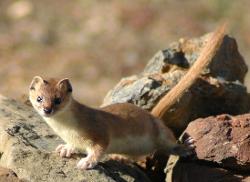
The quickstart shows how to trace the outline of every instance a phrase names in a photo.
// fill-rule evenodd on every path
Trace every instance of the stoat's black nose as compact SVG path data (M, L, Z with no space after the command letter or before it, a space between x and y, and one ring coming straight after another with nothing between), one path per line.
M52 109L50 108L44 108L44 112L47 114L50 114L52 111Z

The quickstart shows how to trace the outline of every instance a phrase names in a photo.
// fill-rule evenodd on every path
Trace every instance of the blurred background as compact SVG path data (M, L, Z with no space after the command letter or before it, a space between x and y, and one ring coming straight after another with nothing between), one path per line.
M250 38L249 34L250 28L250 0L237 1L233 0L202 0L198 1L192 0L187 1L183 0L140 0L128 1L104 0L100 1L94 0L77 0L73 1L65 0L17 0L0 0L0 93L19 100L23 94L27 94L30 81L36 75L47 77L71 78L75 98L94 107L100 105L104 96L122 77L139 73L148 61L158 50L166 48L168 44L182 37L196 37L211 31L225 20L229 21L230 34L237 39L240 51L248 64L250 59L250 53L248 49L250 45ZM248 78L245 84L250 85Z

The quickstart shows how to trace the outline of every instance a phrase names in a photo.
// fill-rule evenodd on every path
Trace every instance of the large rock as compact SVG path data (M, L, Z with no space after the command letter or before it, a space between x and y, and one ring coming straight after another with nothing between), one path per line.
M149 62L145 68L143 72L144 74L165 73L169 71L177 66L180 68L189 68L197 59L202 49L205 45L211 34L207 34L199 38L187 39L181 39L177 42L172 43L167 49L158 52ZM245 75L248 69L246 64L244 60L238 51L237 43L234 39L226 35L224 38L223 42L217 53L214 57L212 62L204 73L208 73L215 77L220 77L226 80L230 81L234 81L238 80L243 83L244 81Z
M209 67L204 71L203 75L180 99L170 110L166 112L163 118L164 122L177 133L180 134L185 128L189 122L197 118L224 113L237 114L244 113L249 110L249 101L246 88L243 84L245 75L247 71L247 67L242 57L238 51L237 45L235 40L229 36L225 36L222 44ZM156 104L168 91L174 87L186 72L190 66L194 63L199 55L201 50L209 38L210 33L202 37L191 39L182 39L172 44L166 49L158 52L149 62L142 73L122 79L106 96L103 102L102 107L114 103L126 102L133 103L140 107L150 111Z
M236 116L232 116L224 114L216 117L211 116L207 118L194 120L190 123L184 133L183 137L191 136L195 141L195 150L196 156L193 158L190 157L184 160L180 160L177 156L170 156L166 170L167 174L166 181L169 182L173 181L178 182L197 182L201 181L212 182L223 181L227 182L234 181L250 181L250 114Z
M32 108L19 103L13 100L0 96L0 153L2 154L0 160L0 165L10 169L14 171L20 179L33 182L44 181L52 182L57 181L65 182L72 181L96 181L107 182L122 181L120 182L129 181L149 181L145 174L133 165L127 165L114 161L106 161L100 162L94 170L82 171L76 169L76 164L80 157L79 155L75 155L73 158L67 159L66 158L62 159L57 154L53 152L56 146L60 143L62 143L61 139L57 137L41 118L34 112Z
M196 150L197 157L198 159L216 163L221 166L226 168L233 169L239 171L250 171L250 114L246 114L244 115L234 116L226 115L222 115L215 117L212 116L204 119L198 119L190 123L185 131L187 135L192 137L195 141Z

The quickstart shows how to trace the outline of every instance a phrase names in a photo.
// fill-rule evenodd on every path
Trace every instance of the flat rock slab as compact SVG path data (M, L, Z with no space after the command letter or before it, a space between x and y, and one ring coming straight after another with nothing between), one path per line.
M46 124L39 115L36 114L31 107L26 106L13 100L0 96L0 150L1 156L0 161L0 165L14 171L18 178L26 181L35 182L41 181L52 182L58 181L63 182L76 181L87 182L92 181L109 182L122 181L120 182L131 181L150 181L143 172L133 165L127 165L114 161L106 161L100 162L94 170L83 171L76 169L76 164L80 157L78 154L69 159L61 158L53 151L58 144L63 143L61 139L56 136L53 132Z

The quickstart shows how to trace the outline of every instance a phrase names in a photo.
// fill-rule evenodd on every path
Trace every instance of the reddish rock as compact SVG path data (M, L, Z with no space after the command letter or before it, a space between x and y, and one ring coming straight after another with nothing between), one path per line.
M175 156L170 156L166 169L166 182L223 182L250 182L250 114L234 116L224 114L215 117L213 116L207 118L194 120L190 123L184 133L183 138L185 138L185 135L190 136L195 140L195 147L196 156L183 159Z
M200 162L194 161L196 162L191 162L180 160L174 156L171 156L168 163L168 167L166 169L167 174L165 182L249 182L250 180L250 175L246 174L238 174L234 171L232 171L215 166Z
M250 172L250 114L246 114L244 115L235 116L225 115L220 115L216 117L210 117L202 119L198 119L190 123L185 131L186 134L192 137L195 141L195 149L198 159L216 163L221 167L234 170L241 171Z

